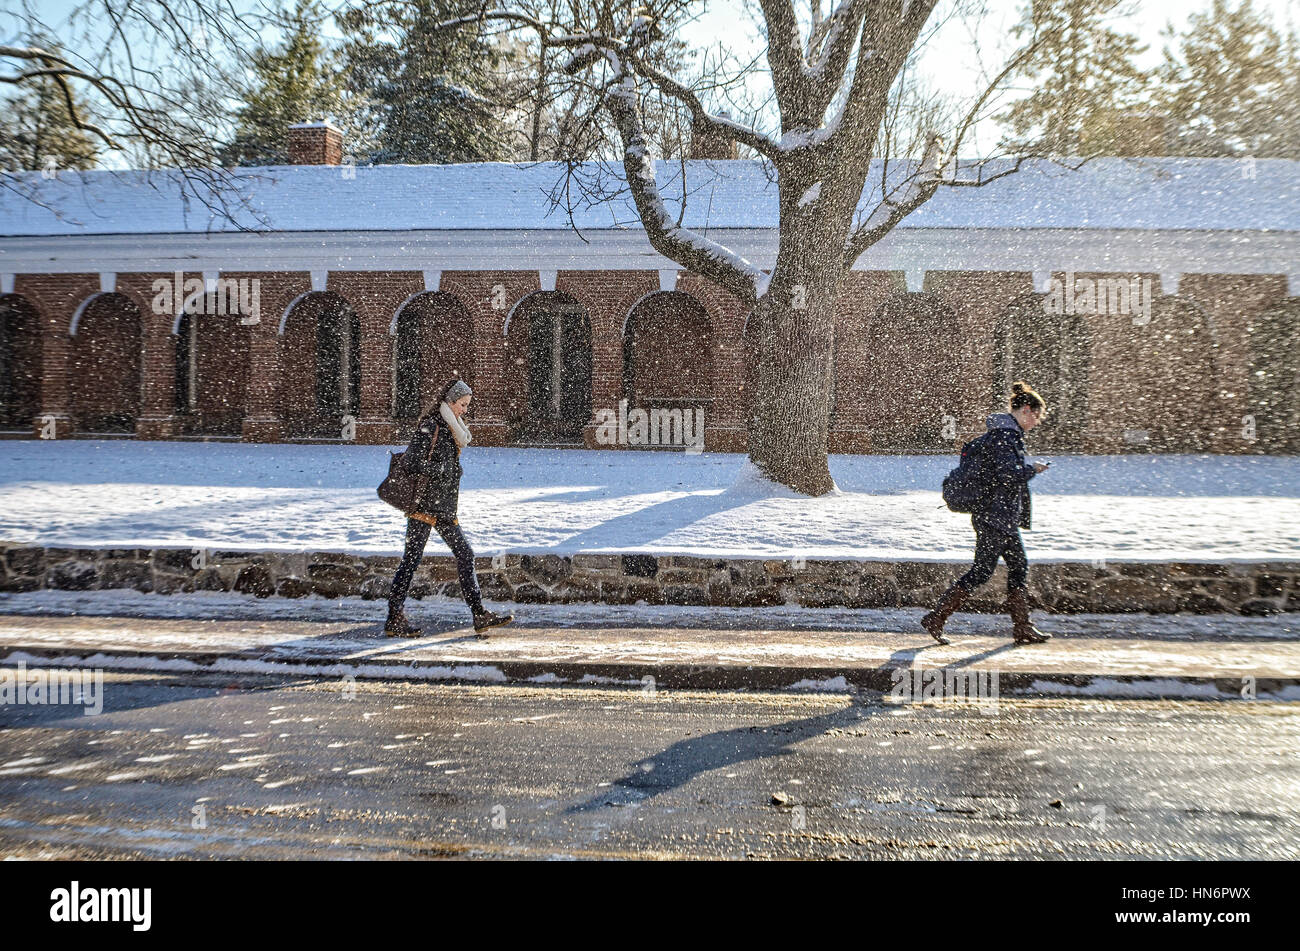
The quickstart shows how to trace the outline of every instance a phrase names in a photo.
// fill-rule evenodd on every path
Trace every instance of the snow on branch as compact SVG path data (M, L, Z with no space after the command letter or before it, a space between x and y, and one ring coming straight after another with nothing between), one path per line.
M624 144L624 170L631 194L651 246L670 260L721 285L746 304L753 304L766 285L767 276L760 268L718 243L682 226L668 213L655 177L655 164L647 146L646 136L640 115L633 74L620 57L614 56L620 70L606 93L605 102Z
M892 189L888 189L882 199L863 222L852 231L846 242L846 268L851 268L858 257L897 225L900 221L927 201L942 182L944 169L949 162L938 136L931 134L928 138L922 158L907 177ZM882 190L887 188L882 174Z

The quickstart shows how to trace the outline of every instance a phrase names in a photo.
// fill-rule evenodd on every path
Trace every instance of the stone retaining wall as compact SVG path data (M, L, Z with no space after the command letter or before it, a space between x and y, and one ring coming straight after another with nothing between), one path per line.
M533 603L645 603L748 607L778 605L873 607L928 606L967 566L963 563L720 559L678 556L582 554L578 555L500 555L476 560L481 587L487 599ZM0 543L0 591L132 589L163 594L203 591L232 591L257 595L384 598L399 558L330 553L211 551L184 549L86 549L34 547ZM1299 561L1238 564L1154 563L1034 563L1030 572L1030 593L1037 607L1057 612L1174 612L1262 614L1300 610L1300 565ZM417 570L410 594L416 598L437 594L460 597L453 558L430 557ZM1001 564L992 581L968 604L976 611L998 611L1006 572Z

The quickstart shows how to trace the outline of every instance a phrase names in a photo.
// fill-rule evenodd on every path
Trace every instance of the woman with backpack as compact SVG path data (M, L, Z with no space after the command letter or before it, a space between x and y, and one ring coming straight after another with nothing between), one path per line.
M987 432L969 443L963 451L962 467L971 465L969 489L974 500L970 508L976 539L974 565L945 592L938 605L921 619L922 626L939 644L951 644L944 632L944 624L974 590L988 581L1001 557L1008 569L1006 610L1013 620L1013 636L1016 644L1043 643L1051 637L1031 624L1027 594L1028 565L1019 529L1030 529L1030 480L1047 469L1049 464L1028 464L1022 436L1041 422L1046 412L1045 402L1025 381L1014 382L1007 413L995 413L986 419Z
M474 554L458 524L458 501L459 483L463 472L459 459L460 451L471 442L471 435L463 419L472 399L471 388L458 378L447 385L438 401L423 414L404 459L410 470L425 478L423 489L408 517L404 555L392 583L388 600L389 610L384 632L390 636L412 637L420 632L405 616L404 605L414 573L422 558L431 530L436 530L456 558L461 593L471 610L475 629L481 637L487 629L511 622L512 615L499 615L484 609L474 567Z

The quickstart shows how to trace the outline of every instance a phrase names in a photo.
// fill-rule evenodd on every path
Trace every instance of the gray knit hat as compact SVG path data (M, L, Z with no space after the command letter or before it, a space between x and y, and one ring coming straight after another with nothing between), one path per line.
M450 385L444 398L446 402L451 403L456 401L472 393L471 389L462 379L458 379Z

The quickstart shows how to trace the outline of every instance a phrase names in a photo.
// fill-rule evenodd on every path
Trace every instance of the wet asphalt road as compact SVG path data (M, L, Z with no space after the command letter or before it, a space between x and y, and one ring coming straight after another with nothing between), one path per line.
M363 858L424 857L1277 858L1300 858L1300 705L1264 702L1002 700L994 717L963 706L894 706L866 696L705 693L540 687L473 687L362 681L352 684L206 675L105 674L105 712L92 717L70 707L0 705L0 856L35 858Z

